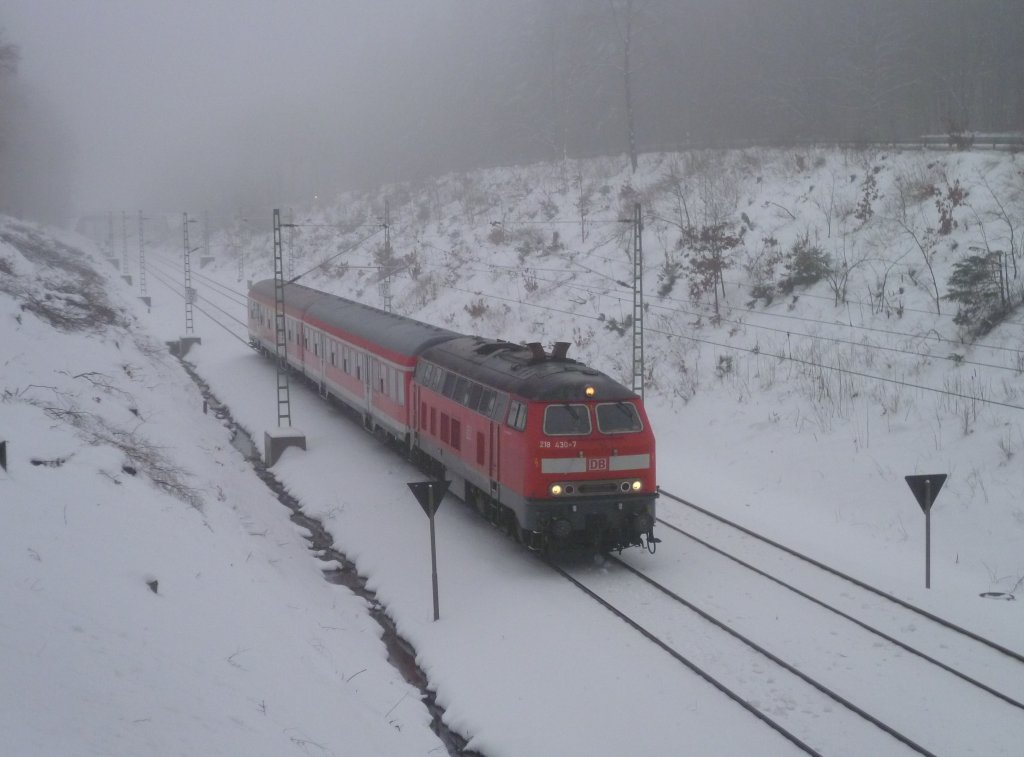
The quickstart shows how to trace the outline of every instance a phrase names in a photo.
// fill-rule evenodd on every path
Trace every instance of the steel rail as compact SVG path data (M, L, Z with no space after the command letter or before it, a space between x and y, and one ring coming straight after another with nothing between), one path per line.
M1024 664L1024 654L1019 653L908 602L791 548L697 505L664 489L659 487L660 494L765 543L866 590L901 606L930 620L1007 656ZM667 527L679 530L678 528L658 517L658 522Z
M651 586L753 649L774 663L864 719L920 754L935 757L933 753L844 697L763 647L722 621L716 618L666 587L613 555L608 555L608 559L618 564Z
M569 581L584 593L675 659L705 681L721 692L807 754L816 757L823 757L820 753L746 700L708 672L667 644L661 639L585 585L564 569L546 560L548 566Z

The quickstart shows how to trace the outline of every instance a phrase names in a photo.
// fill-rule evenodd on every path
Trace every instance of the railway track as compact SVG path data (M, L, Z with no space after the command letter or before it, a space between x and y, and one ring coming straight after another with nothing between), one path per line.
M1024 653L1019 652L837 569L662 489L661 495L687 507L692 516L704 521L706 534L702 536L659 518L661 526L751 571L903 648L912 654L928 658L928 653L914 648L908 637L923 638L922 623L930 627L931 647L936 655L950 658L956 652L974 672L950 671L1024 711ZM706 533L708 523L712 526L712 535ZM1000 689L1012 691L1012 695L1004 694Z
M605 568L551 566L592 598L808 754L1018 754L1024 735L1024 657L1015 651L774 542L663 490L662 494L689 507L718 526L732 531L722 547L661 519L663 544L656 563L638 556L608 557ZM693 581L695 572L714 581Z
M608 558L615 571L568 569L552 564L553 569L688 669L788 740L797 749L809 755L905 755L939 755L815 677L806 673L718 615L705 610L672 589L615 557Z

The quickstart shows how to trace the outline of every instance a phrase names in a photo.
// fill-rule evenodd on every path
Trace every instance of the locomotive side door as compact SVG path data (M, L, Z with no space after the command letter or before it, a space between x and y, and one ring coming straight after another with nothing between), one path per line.
M488 473L490 482L491 496L497 499L499 494L499 484L501 472L500 459L500 438L501 424L492 420L489 424L488 467Z

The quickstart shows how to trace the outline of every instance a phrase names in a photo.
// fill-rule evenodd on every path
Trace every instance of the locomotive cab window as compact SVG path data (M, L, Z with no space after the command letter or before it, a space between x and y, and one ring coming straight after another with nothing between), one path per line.
M596 411L598 428L600 432L607 434L628 433L643 431L642 422L634 405L628 402L617 402L615 403L604 403L597 405Z
M445 376L443 384L442 394L446 397L453 398L454 396L457 379L454 373L447 372Z
M507 422L509 426L516 430L521 431L525 429L527 416L527 406L516 400L512 400L510 407Z
M543 430L546 435L554 436L575 435L589 435L591 431L591 422L588 407L582 404L568 404L552 405L545 408Z

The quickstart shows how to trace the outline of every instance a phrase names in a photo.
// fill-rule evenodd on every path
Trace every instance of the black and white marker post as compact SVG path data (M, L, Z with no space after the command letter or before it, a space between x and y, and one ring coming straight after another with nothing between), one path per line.
M437 481L414 482L407 484L412 491L417 500L428 516L430 525L430 539L432 570L433 607L434 621L439 619L438 579L437 568L434 516L451 482L447 480Z
M947 474L927 474L907 476L904 478L910 487L925 515L926 521L926 548L925 571L925 583L926 589L930 589L930 511L934 501L947 478Z

